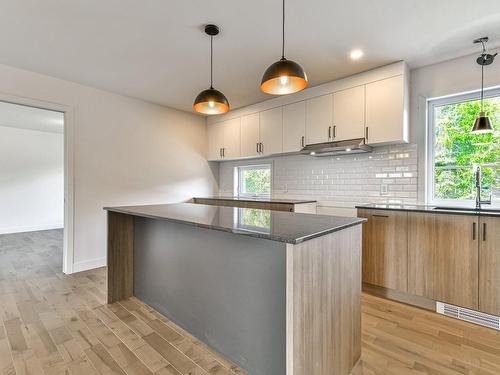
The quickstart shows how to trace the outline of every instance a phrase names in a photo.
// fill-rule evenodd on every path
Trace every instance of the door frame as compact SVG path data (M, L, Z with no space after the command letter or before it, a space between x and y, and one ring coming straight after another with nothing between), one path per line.
M4 102L60 112L64 114L64 123L63 127L64 131L64 207L63 252L63 273L68 274L73 273L74 257L74 133L75 113L73 108L67 105L49 102L23 97L8 94L0 92L0 101Z

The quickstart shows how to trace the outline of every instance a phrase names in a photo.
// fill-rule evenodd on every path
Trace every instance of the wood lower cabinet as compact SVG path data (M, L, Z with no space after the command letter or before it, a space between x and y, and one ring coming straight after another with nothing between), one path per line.
M374 210L368 210L358 209L358 217L363 217L369 220L363 225L363 251L362 255L363 273L363 282L391 289L405 292L407 291L408 269L407 253L408 249L407 232L407 212Z
M478 243L478 216L419 213L409 212L408 217L408 292L423 297L477 310L478 306L479 274Z
M496 315L500 315L500 217L490 217L482 216L479 220L479 310L488 313Z

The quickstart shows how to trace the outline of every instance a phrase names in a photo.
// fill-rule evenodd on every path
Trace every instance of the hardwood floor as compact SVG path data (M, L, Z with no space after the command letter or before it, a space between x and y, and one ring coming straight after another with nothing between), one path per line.
M0 236L0 375L42 374L95 375L181 375L233 375L244 373L151 308L134 298L106 306L106 268L66 276L60 272L62 265L62 231L45 231ZM473 325L405 305L363 294L363 348L362 359L351 375L384 375L425 374L434 375L473 374L489 375L500 374L500 332Z

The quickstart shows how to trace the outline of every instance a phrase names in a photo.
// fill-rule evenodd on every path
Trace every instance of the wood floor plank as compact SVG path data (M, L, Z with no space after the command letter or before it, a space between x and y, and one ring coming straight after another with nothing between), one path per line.
M155 332L151 334L144 337L145 341L158 352L182 374L201 375L207 375L208 373L201 368L192 361L185 355L167 341L163 339L160 335Z
M109 305L104 304L106 285L106 269L102 268L71 275L62 274L62 230L6 235L0 235L0 350L0 375L188 375L230 375L246 373L152 308L135 297ZM362 306L362 359L350 375L500 375L500 332L475 325L395 302L364 294Z

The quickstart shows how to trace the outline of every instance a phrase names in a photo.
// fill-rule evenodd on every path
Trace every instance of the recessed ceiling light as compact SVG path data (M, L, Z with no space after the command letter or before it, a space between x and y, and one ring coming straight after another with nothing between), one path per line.
M350 54L351 59L356 60L361 58L364 54L365 53L361 50L359 49L355 49L351 51Z

